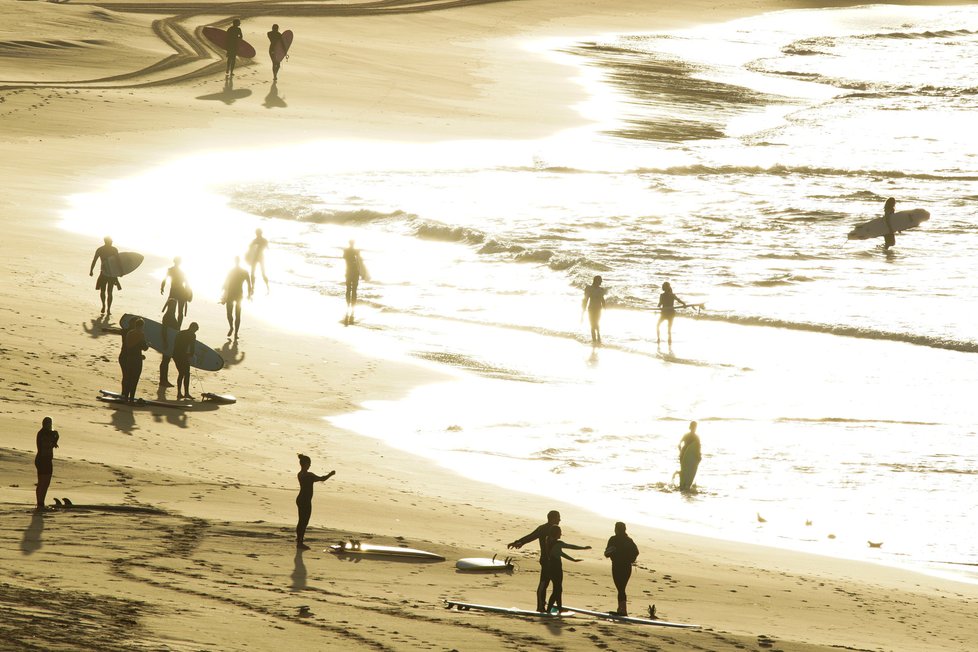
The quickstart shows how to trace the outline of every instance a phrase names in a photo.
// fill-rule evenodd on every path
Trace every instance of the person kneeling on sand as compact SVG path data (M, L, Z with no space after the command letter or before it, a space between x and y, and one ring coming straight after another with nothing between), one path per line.
M298 522L296 528L296 547L300 550L308 550L309 548L304 542L304 535L312 513L312 507L313 487L314 483L329 480L335 473L334 469L324 476L319 476L309 471L311 464L311 458L303 454L298 454L300 470L297 476L300 488L296 501L298 512Z

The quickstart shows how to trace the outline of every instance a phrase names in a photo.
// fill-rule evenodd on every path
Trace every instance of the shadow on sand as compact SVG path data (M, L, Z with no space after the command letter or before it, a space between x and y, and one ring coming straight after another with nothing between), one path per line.
M279 95L277 83L273 82L264 100L263 105L266 109L279 108L287 108L287 104L284 100L284 98Z
M233 78L227 78L224 82L221 92L195 97L199 100L214 100L223 102L228 105L232 105L235 101L249 97L253 92L249 89L241 89L235 90L233 86Z

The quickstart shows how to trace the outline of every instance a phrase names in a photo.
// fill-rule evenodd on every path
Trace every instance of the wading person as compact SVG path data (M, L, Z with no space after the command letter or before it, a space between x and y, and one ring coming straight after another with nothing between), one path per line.
M884 204L884 213L883 217L884 223L889 233L884 234L884 242L883 249L886 250L895 245L895 232L891 223L891 218L895 212L896 199L891 197L886 200Z
M618 607L616 613L622 616L627 616L627 601L626 588L632 572L632 567L639 554L638 548L632 539L627 535L625 522L616 522L615 527L615 534L609 539L604 552L604 556L612 561L612 578L617 591Z
M553 510L547 513L547 522L537 527L530 533L508 544L507 549L521 549L525 544L538 540L540 547L540 556L539 560L541 569L536 595L536 610L542 613L546 612L546 594L551 581L550 569L545 548L545 540L550 529L560 523L560 512Z
M268 290L269 283L265 267L265 251L268 247L269 243L267 239L263 237L262 229L256 229L255 234L256 236L250 244L246 257L246 261L250 267L250 276L252 287L256 287L256 267L260 266L263 280Z
M312 500L314 489L314 483L326 481L335 474L335 469L324 476L319 476L309 471L311 460L308 456L299 453L300 470L297 475L300 490L296 500L298 511L298 520L296 528L296 547L300 550L308 550L309 548L304 542L304 537L312 512Z
M90 267L90 276L93 276L95 262L100 261L100 273L96 281L96 289L100 292L101 306L101 314L110 315L113 296L114 287L122 288L118 278L111 269L112 265L119 265L118 257L119 253L118 249L113 246L111 237L105 236L103 245L97 248L93 257Z
M237 340L241 321L242 302L244 298L244 286L247 286L249 300L253 295L253 287L249 273L240 266L240 257L234 257L235 265L229 273L224 286L224 295L221 303L225 303L227 320L229 325L228 337L234 336Z
M673 322L676 312L675 303L678 301L684 308L688 305L674 293L669 282L665 282L662 286L663 291L660 295L658 306L660 310L660 316L657 325L657 343L661 342L660 326L664 321L667 322L667 328L668 344L672 345L672 328Z
M345 276L345 281L346 287L345 296L347 308L347 321L352 321L353 314L357 301L357 293L359 281L365 274L365 270L360 251L355 248L355 241L350 239L348 247L343 250L343 257L346 265Z
M42 511L45 507L46 495L53 477L53 449L59 447L59 433L52 429L52 417L45 417L42 421L42 426L36 437L36 443L37 451L34 462L37 472L36 501L36 509Z
M600 321L602 311L605 306L605 288L601 287L602 281L602 277L598 275L593 277L592 284L584 289L584 298L582 302L582 310L587 310L589 318L591 338L593 344L601 344Z
M553 613L555 606L558 614L562 611L562 597L563 573L562 560L567 559L574 562L580 562L581 559L574 558L565 553L564 549L579 550L588 550L592 547L572 544L560 540L562 532L560 526L554 525L550 529L545 545L547 550L552 586L551 596L546 606L546 613Z
M679 442L680 478L680 491L688 491L692 488L701 458L701 448L700 439L696 432L697 428L697 421L691 421L689 427L689 432L684 435Z

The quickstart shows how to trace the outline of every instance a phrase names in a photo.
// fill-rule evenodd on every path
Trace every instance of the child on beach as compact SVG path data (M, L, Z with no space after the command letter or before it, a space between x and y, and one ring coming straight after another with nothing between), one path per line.
M562 584L563 578L562 559L566 558L574 562L582 561L565 554L564 549L583 550L589 550L591 546L581 546L561 541L561 528L555 525L551 527L545 547L547 551L550 576L553 587L551 595L547 605L547 612L551 614L556 605L556 613L560 613L562 609Z
M311 458L303 454L298 454L300 469L297 475L300 488L296 501L298 512L298 522L296 528L296 547L300 550L308 550L309 548L304 542L304 537L307 526L311 517L313 490L314 483L326 481L336 473L334 469L324 476L319 476L309 471L311 464Z

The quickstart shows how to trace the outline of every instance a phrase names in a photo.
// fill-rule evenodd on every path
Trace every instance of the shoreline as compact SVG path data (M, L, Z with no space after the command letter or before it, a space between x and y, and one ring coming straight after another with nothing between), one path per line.
M136 609L140 626L124 632L142 647L242 648L249 643L272 648L286 635L302 650L330 641L386 649L418 649L450 641L466 649L558 644L563 649L647 645L649 633L579 620L555 633L541 623L439 613L438 597L530 603L533 555L525 550L523 570L506 582L461 579L445 565L406 572L396 564L340 564L317 550L333 536L373 535L381 542L420 541L451 554L482 554L535 527L552 500L484 487L375 442L321 427L322 414L350 409L369 398L398 396L433 377L425 370L355 353L341 342L283 332L245 316L242 344L247 359L206 382L226 382L241 399L238 405L180 415L132 409L132 419L81 397L114 380L115 338L79 338L77 316L94 316L97 299L82 271L96 243L53 227L62 198L88 183L109 178L161 150L172 154L186 148L201 128L164 125L145 133L123 101L101 119L121 123L103 135L11 144L10 191L0 203L5 210L4 270L12 281L5 290L3 363L10 396L2 402L4 430L16 434L17 447L3 449L0 465L16 487L0 487L0 510L13 516L31 495L30 435L43 414L52 412L64 442L55 459L54 496L65 487L85 502L165 505L169 514L126 520L123 528L109 515L46 514L37 550L24 550L34 525L5 527L8 542L6 567L20 570L3 578L2 602L41 611L48 623L76 597L98 595L107 615L97 623L126 623L126 609ZM840 644L902 649L953 649L973 636L967 622L976 599L973 589L942 580L922 587L918 574L635 527L631 534L643 540L642 580L634 579L630 591L658 596L666 618L710 625L707 631L651 634L682 649L734 649L774 637L782 650L815 650ZM315 471L324 472L336 457L337 486L324 485L314 504L313 525L330 524L307 559L287 559L295 451L311 452ZM604 561L591 559L570 571L568 586L578 604L613 599ZM599 547L614 521L595 525L587 511L563 507L572 537ZM128 287L117 297L119 316L131 305L157 306L152 285ZM230 144L263 121L249 116L233 118L234 128L218 130L210 144ZM175 103L152 90L162 122L191 123L195 105L177 107L177 119L167 113ZM82 627L59 643L106 644L104 633ZM193 305L192 318L213 329L224 321L220 311ZM298 137L305 127L282 121L261 138ZM140 386L145 393L156 373L150 356ZM814 626L809 614L815 598L827 605ZM63 602L40 600L37 587L62 594ZM124 153L114 133L138 133ZM227 615L226 625L207 618L216 604ZM67 124L75 108L69 98L58 111ZM893 631L892 620L915 622L915 627ZM300 603L314 603L313 616L305 618ZM440 130L438 115L428 117L432 134ZM146 269L165 264L163 257L146 260ZM348 63L357 74L369 77L369 68ZM50 262L41 265L35 253L42 248ZM931 633L940 627L946 638L935 642ZM64 553L77 562L58 567ZM122 596L131 602L120 606L109 597ZM510 4L502 15L524 11ZM298 346L283 353L282 340ZM401 517L391 522L394 503Z

